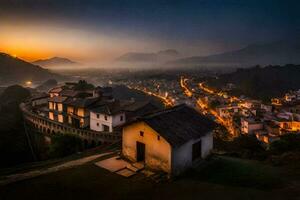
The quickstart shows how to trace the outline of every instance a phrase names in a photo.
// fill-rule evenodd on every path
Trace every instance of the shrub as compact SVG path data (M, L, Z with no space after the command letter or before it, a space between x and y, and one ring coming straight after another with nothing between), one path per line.
M60 134L53 136L51 139L51 144L49 150L49 156L52 157L63 157L78 152L82 150L82 142L80 138L74 135L70 134Z
M279 140L272 143L271 142L270 149L271 153L277 154L281 154L290 151L299 151L300 149L300 135L298 134L289 134L282 136Z

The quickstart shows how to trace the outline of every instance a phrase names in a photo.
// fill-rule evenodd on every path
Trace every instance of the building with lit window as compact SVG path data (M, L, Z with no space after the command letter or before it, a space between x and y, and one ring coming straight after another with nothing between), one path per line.
M161 170L171 175L177 175L184 171L195 164L202 159L206 158L211 152L213 148L213 136L212 132L215 126L214 122L202 115L192 108L185 105L180 105L169 109L147 115L127 124L123 127L122 142L122 155L133 162L140 162L155 170Z

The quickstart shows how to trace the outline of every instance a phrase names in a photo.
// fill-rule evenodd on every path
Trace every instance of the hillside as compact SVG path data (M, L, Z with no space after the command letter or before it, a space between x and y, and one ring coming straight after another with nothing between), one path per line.
M27 62L18 58L16 58L4 53L0 53L0 84L4 84L6 85L20 83L22 84L27 81L42 81L46 79L60 77L60 76L50 72L47 70L40 67Z
M116 200L133 199L181 199L188 200L197 197L204 197L195 199L226 200L235 200L246 199L265 200L266 198L274 200L280 200L284 199L295 200L299 197L298 187L294 187L299 184L299 173L292 173L297 170L290 167L274 167L261 162L250 160L245 160L227 157L214 157L208 160L202 161L205 165L200 165L188 171L181 176L168 180L158 180L145 173L139 172L132 177L126 178L100 167L95 164L112 156L102 156L92 160L90 156L84 158L62 163L47 165L45 164L40 167L34 167L31 171L20 173L18 177L25 177L20 181L4 185L0 189L0 196L4 199L41 199L45 200L62 199L82 200L83 199L112 199ZM96 156L102 155L100 151ZM68 167L61 167L68 165Z
M57 82L55 79L50 79L44 82L40 85L35 88L36 89L39 91L47 92L48 90L56 86L57 86L58 83Z
M299 80L300 72L300 65L286 65L284 66L268 66L263 68L258 66L256 67L245 69L239 69L235 72L221 75L218 79L212 79L208 81L208 85L215 88L220 89L228 83L233 83L237 87L230 93L237 95L246 95L246 96L267 101L274 97L280 97L286 92L290 90L296 90L300 88L300 78Z
M20 103L30 96L30 92L26 89L18 85L14 85L6 88L0 96L0 154L2 161L0 167L9 166L25 162L32 161L31 155L24 129L21 111L20 112L19 105Z
M198 56L190 57L176 60L167 64L178 66L186 65L191 66L214 66L218 67L222 66L239 67L247 67L257 65L275 65L296 64L300 64L300 42L296 40L297 41L281 41L272 43L264 44L258 44L250 45L244 48L235 51L227 52L220 54L212 55L204 57Z
M67 67L80 65L78 63L71 60L67 58L55 57L47 59L41 59L33 62L33 64L38 65L45 68L52 68Z

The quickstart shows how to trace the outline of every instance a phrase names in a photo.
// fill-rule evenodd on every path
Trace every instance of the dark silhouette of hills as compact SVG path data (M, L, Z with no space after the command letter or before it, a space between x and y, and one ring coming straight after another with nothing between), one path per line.
M73 61L67 58L55 57L51 57L53 58L45 59L41 59L33 62L33 64L38 65L45 68L63 67L76 66L80 64L78 63Z
M42 81L46 79L55 78L59 78L60 76L38 66L25 61L18 58L16 58L4 53L0 53L0 84L4 84L9 85L7 84L23 83L26 81Z
M0 167L6 167L26 162L33 161L33 158L29 147L27 138L24 129L22 115L18 105L26 99L30 97L30 91L18 85L14 85L8 87L4 90L0 96L0 154L2 161Z
M300 89L300 65L287 65L283 66L268 66L263 68L258 66L250 68L241 68L236 71L232 73L220 75L217 79L212 79L208 81L208 85L215 88L220 89L228 83L233 83L236 88L230 92L235 95L245 95L257 99L268 101L272 98L277 97L281 97L290 90L296 90Z
M123 55L116 59L116 61L120 62L135 63L143 63L152 62L156 63L169 61L174 59L178 58L179 54L176 50L172 49L169 49L161 51L155 53L151 53L133 52L127 53Z
M193 66L220 66L243 67L247 67L257 65L275 65L296 64L300 64L300 41L296 40L290 40L286 41L282 41L265 44L258 44L250 45L244 48L234 51L213 55L203 57L199 56L189 57L176 60L167 64L178 66L186 65Z

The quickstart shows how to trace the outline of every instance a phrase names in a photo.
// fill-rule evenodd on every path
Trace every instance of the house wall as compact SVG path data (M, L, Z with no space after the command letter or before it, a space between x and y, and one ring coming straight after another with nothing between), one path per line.
M99 118L97 117L97 113L91 112L90 113L90 126L91 130L100 131L104 131L102 125L105 125L109 127L109 131L112 132L114 127L124 124L126 120L125 117L125 113L122 113L111 116L110 115L106 115L98 113L99 116ZM123 116L123 121L120 120L121 116ZM105 120L105 115L108 118L106 119Z
M59 93L49 93L50 97L60 96L59 95Z
M263 124L249 124L248 127L248 132L246 133L251 134L253 134L255 130L258 130L263 129Z
M129 125L123 128L122 143L122 154L126 157L132 161L136 161L136 141L141 142L145 144L145 164L149 167L153 169L162 170L168 173L171 173L171 147L169 143L162 137L158 140L159 134L150 127L144 122L139 122ZM140 131L144 131L144 136L140 136Z
M212 131L204 136L196 140L192 140L186 143L178 148L173 148L172 155L172 173L173 175L177 175L181 173L192 166L193 165L192 154L192 150L193 144L194 144L201 140L201 158L206 158L211 152L213 148L213 136Z
M261 123L250 123L247 121L243 119L241 121L241 129L242 133L249 134L254 134L252 133L256 130L259 130L263 128L263 124Z

